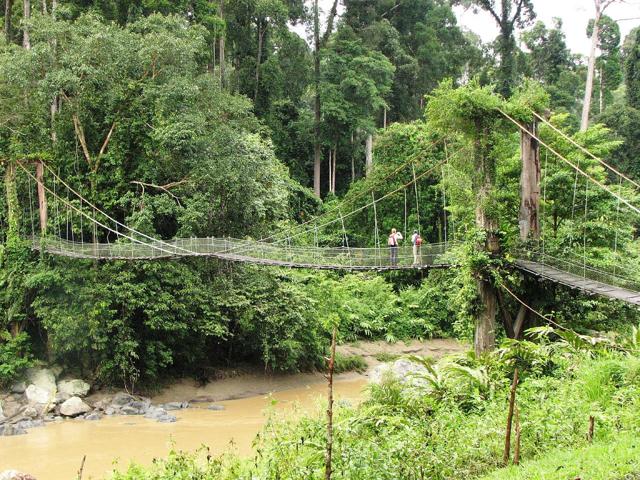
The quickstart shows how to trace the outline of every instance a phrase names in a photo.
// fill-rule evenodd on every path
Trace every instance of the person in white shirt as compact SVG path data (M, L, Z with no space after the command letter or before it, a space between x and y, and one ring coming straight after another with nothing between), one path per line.
M411 240L413 251L413 259L414 257L413 265L419 265L422 263L421 254L421 248L422 240L420 235L417 230L414 230Z
M397 232L395 228L393 228L388 238L388 244L390 248L390 260L391 266L396 266L398 262L398 253L399 241L403 240L403 236L402 236L401 232Z

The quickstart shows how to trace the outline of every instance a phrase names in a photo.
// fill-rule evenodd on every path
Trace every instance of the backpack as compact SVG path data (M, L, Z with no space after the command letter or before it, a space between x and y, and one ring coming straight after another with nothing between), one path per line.
M417 235L417 236L415 240L415 245L417 246L421 246L422 242L422 239L420 235Z

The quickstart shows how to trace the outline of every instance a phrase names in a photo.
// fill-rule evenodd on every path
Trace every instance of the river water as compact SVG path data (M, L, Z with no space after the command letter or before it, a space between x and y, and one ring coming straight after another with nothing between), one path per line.
M171 412L179 419L176 423L162 424L136 416L124 416L106 417L98 421L71 420L49 424L44 427L31 429L26 436L0 437L0 471L10 468L29 473L41 480L74 480L84 455L86 455L83 479L108 477L114 466L121 470L133 461L149 465L154 457L166 457L172 441L179 450L194 450L204 444L216 455L229 449L246 456L251 454L251 443L264 424L270 407L278 413L317 411L321 401L326 395L326 384L319 375L299 375L267 381L250 377L234 381L239 384L245 383L246 388L238 394L227 390L236 388L225 382L222 391L215 386L216 382L208 385L207 397L226 408L221 411L207 410L207 402L195 404L193 408ZM357 402L362 398L366 378L347 374L338 378L334 384L336 398ZM184 384L169 390L154 398L154 403L172 400L187 400L203 393L198 387ZM216 401L216 395L225 396L250 396L233 400ZM274 392L268 395L257 394L260 390Z

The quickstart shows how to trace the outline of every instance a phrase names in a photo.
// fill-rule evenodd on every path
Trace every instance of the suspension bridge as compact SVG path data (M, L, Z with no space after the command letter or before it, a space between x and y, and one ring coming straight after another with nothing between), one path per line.
M372 191L360 192L361 197L371 192L371 201L344 214L338 209L331 210L313 219L263 239L215 238L179 238L164 240L147 235L117 220L88 200L43 162L38 162L35 174L28 166L18 163L29 179L29 203L31 207L32 245L34 249L58 256L83 259L110 260L149 260L182 257L211 257L227 261L304 269L359 271L425 270L456 267L455 252L460 243L447 237L446 194L444 187L442 192L445 232L444 242L423 244L416 248L406 244L393 249L387 246L386 237L381 243L376 206L390 197L404 193L404 233L408 233L407 214L407 199L415 196L416 226L420 230L419 180L441 171L442 177L449 162L459 151L417 174L415 159L411 159L383 178L383 183L404 168L410 168L410 181L376 199ZM587 256L585 232L582 255L572 259L564 252L545 252L544 236L536 242L538 249L520 248L512 250L513 266L530 275L588 293L640 306L640 274L621 267L605 268L591 264ZM504 116L515 124L523 134L533 139L550 154L570 166L575 175L573 202L575 207L578 178L583 176L586 188L593 185L613 196L617 201L616 215L626 212L640 214L640 210L622 194L622 182L628 182L638 189L640 185L594 155L563 132L534 112L536 118L584 154L601 164L620 181L617 191L609 184L595 178L577 163L570 160L542 140L535 130L528 128L502 111ZM345 220L367 209L374 211L374 247L364 248L350 246ZM334 224L340 226L343 232L341 246L320 246L317 241L318 231ZM37 189L37 204L35 209L32 188L34 182ZM537 190L540 194L540 166L538 161ZM48 220L48 208L54 212L55 221ZM543 192L543 209L546 202L546 182ZM85 230L91 230L90 241L86 240ZM613 244L617 250L616 230ZM320 221L331 214L332 220ZM585 219L588 212L585 196ZM33 219L38 210L39 222Z

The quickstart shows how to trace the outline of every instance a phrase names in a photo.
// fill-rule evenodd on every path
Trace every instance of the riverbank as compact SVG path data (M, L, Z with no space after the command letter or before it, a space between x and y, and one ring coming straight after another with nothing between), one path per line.
M169 385L150 399L152 405L175 403L188 403L189 408L169 411L177 419L174 423L163 423L138 415L104 415L97 421L71 419L52 422L43 427L30 429L27 435L0 438L0 471L11 468L31 473L38 479L63 480L75 478L82 459L86 454L84 478L101 478L113 469L112 461L117 460L117 468L123 469L132 461L148 465L154 458L166 456L171 448L190 451L206 444L214 455L230 450L244 456L251 455L253 440L262 428L269 414L286 415L317 411L326 394L326 383L322 373L312 373L268 375L261 371L253 371L201 385L193 379L184 379ZM338 400L356 403L362 399L369 374L385 357L410 354L438 357L446 354L465 350L465 346L451 340L431 340L433 341L389 344L382 342L363 342L340 346L342 355L362 355L370 369L362 373L353 372L337 375L335 381L335 395ZM86 403L93 406L113 398L114 392L100 391L85 398Z

